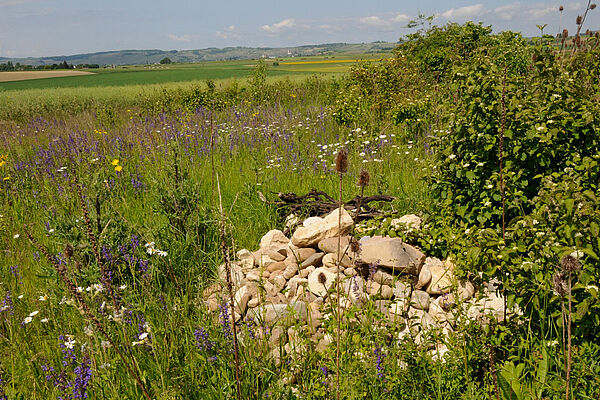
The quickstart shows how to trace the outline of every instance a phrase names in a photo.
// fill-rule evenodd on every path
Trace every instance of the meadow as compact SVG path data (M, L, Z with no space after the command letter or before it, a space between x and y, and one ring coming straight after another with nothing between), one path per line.
M103 73L78 79L131 83L125 86L11 90L0 93L12 105L0 107L0 399L212 399L233 398L256 399L447 399L547 399L566 398L597 399L600 394L600 231L599 51L584 44L570 54L558 52L552 38L532 46L516 33L491 33L491 28L469 23L424 29L401 45L391 58L378 62L342 65L283 62L278 66L232 63L231 71L245 71L235 79L219 80L208 72L195 82L138 85L170 70ZM361 193L360 174L364 195L394 195L393 202L377 204L384 215L356 224L355 236L390 235L417 246L429 256L454 262L457 279L473 282L477 295L495 289L514 313L501 320L466 315L460 304L446 311L456 321L427 331L402 334L409 318L391 321L381 307L381 293L348 307L343 315L324 308L321 338L342 337L323 348L310 337L306 323L294 322L281 331L249 318L238 320L234 337L226 286L219 293L219 308L212 312L206 299L218 277L218 266L242 249L255 250L264 234L272 229L286 230L287 210L274 206L278 193L304 194L315 188L346 201ZM281 335L303 347L301 353L286 353L277 361L268 349ZM424 219L421 231L391 224L391 219L412 212ZM348 152L348 171L335 164L342 149ZM181 66L181 78L196 75L201 67ZM331 67L335 75L311 75Z

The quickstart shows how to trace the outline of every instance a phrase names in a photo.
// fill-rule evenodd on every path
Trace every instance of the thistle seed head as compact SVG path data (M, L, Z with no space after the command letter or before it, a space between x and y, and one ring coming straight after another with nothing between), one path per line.
M340 149L337 154L336 161L336 171L341 174L343 174L347 172L348 168L348 153L346 149Z
M361 170L359 177L358 184L359 187L363 188L369 185L370 179L370 174L365 170Z
M575 257L571 255L565 255L560 261L560 265L563 272L568 273L576 273L580 271L582 266L581 262Z
M555 293L560 296L563 297L568 293L567 281L563 273L559 272L556 272L553 277L553 288Z

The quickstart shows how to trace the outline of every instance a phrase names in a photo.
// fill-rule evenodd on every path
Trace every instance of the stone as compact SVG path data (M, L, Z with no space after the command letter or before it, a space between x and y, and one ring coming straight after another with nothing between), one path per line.
M217 296L211 296L211 297L207 299L206 303L207 309L208 307L209 312L214 312L218 310L219 310L219 303L216 297Z
M421 251L410 245L403 243L402 239L377 236L372 237L363 237L360 241L361 247L361 251L356 261L361 264L374 264L378 266L395 271L409 273L417 276L425 260L425 256Z
M267 254L263 254L259 249L259 251L253 252L254 261L255 265L261 268L266 268L275 262L275 261L270 258Z
M265 304L251 310L251 313L255 320L263 322L268 326L272 326L277 323L287 324L295 321L306 322L308 313L307 310L307 303L300 301L289 304Z
M418 290L414 290L411 295L410 304L411 302L411 307L416 309L423 310L427 310L429 306L430 301L430 297L428 293L424 291Z
M312 302L308 304L309 312L309 319L308 321L312 329L312 331L316 331L317 328L321 325L322 315L320 311L320 306L318 303Z
M271 251L267 251L266 254L266 255L274 261L277 262L281 262L285 260L286 258L287 257L280 252ZM283 248L281 251L283 252Z
M288 291L288 297L293 296L291 297L296 296L298 287L301 285L307 284L308 280L304 278L302 278L298 276L293 276L288 282L286 286L286 287Z
M401 281L398 281L394 283L393 293L396 299L405 299L410 298L411 292L411 286Z
M281 326L274 326L271 330L271 334L269 338L269 343L272 349L283 345L287 342L287 338L285 334L285 329Z
M247 306L249 308L253 308L257 307L260 303L260 299L257 297L253 297L255 298L252 298L248 301Z
M426 262L422 267L420 271L418 276L418 280L415 286L415 289L421 289L425 287L430 283L431 279L431 272L430 267Z
M236 257L240 266L241 267L243 272L246 273L254 268L254 264L255 262L253 254L248 250L246 249L242 249L236 253Z
M280 292L285 286L287 282L287 281L283 276L279 275L270 278L271 283L277 288L277 292Z
M234 297L234 301L235 309L239 314L244 315L246 311L248 301L249 301L252 296L252 288L247 285L244 285L237 290Z
M300 270L300 277L305 278L306 278L316 269L315 266L309 266L305 268Z
M425 311L421 309L410 307L408 311L408 315L410 323L411 330L416 333L421 330L427 330L436 327L437 325L434 319Z
M365 291L365 283L363 278L359 276L356 276L351 278L344 281L343 286L344 294L346 294L351 302L356 305L360 305L367 299L367 295Z
M421 218L413 214L408 214L399 218L391 220L391 224L395 229L399 229L405 226L409 230L419 230L422 222Z
M322 265L322 260L325 254L326 253L318 252L320 253L316 253L309 257L304 261L303 261L301 265L301 269L304 269L311 266L318 267Z
M282 231L278 230L271 230L261 238L260 243L260 252L266 255L268 251L278 252L282 249L287 249L291 241L284 235Z
M286 259L286 263L292 263L298 265L302 265L302 263L312 256L316 254L317 251L313 248L300 248L294 249L289 250L288 255Z
M321 240L349 232L353 224L352 218L345 209L342 208L341 219L341 223L338 227L338 219L340 214L340 210L336 209L324 218L309 225L298 228L293 235L291 241L296 247L312 247L317 245Z
M373 280L380 284L385 285L393 285L394 280L394 276L380 269L379 269L374 273L373 278Z
M442 295L438 299L438 303L444 310L448 310L453 307L456 303L456 298L454 294L455 293L450 293Z
M452 271L446 268L446 266L437 259L432 259L437 261L432 262L429 268L431 272L431 280L426 289L427 293L434 295L439 295L449 293L452 289L453 285L456 280Z
M334 342L334 341L333 337L329 334L325 334L319 341L316 347L317 352L322 353L324 353L327 349L330 344Z
M240 287L244 278L244 274L240 266L235 263L230 263L229 265L231 273L231 278L234 288ZM226 271L225 264L221 264L218 269L218 273L219 279L223 282L227 282L227 275Z
M295 264L288 264L282 274L283 277L287 280L291 279L291 278L297 274L298 270L298 266Z
M246 279L249 281L253 281L257 282L260 281L260 272L256 270L252 270L246 274Z
M322 218L314 216L315 217L310 217L304 220L302 224L305 227L309 227L309 226L322 221Z
M281 262L275 262L271 264L267 267L267 271L271 272L272 273L276 271L282 271L286 268L286 264L284 262L280 261Z
M338 264L338 253L326 253L322 260L323 267L331 268L335 269ZM348 268L352 266L352 263L348 256L344 255L340 260L340 265L344 268Z
M296 226L299 222L299 218L294 214L292 213L288 215L285 220L285 224L286 228L291 229Z
M358 274L355 268L346 268L344 271L344 275L349 276L356 276Z
M317 268L308 275L308 287L310 291L314 294L318 296L325 296L327 292L335 282L336 275L325 268L321 267Z
M366 283L366 289L368 294L372 296L380 295L379 294L381 288L381 286L379 283L372 280L368 280Z
M468 281L463 282L459 283L457 293L458 291L458 296L461 301L466 301L472 298L475 292L475 289L472 283Z
M402 300L399 300L392 303L391 304L388 309L388 316L391 321L394 322L402 321L404 314L408 309L409 303L406 298Z
M448 320L448 316L441 306L439 304L439 297L438 299L431 301L429 307L428 313L433 319L435 321L438 323L443 323L447 321Z
M338 250L338 236L326 238L318 242L318 247L319 249L326 253L336 253ZM340 248L342 253L346 252L346 254L350 254L350 250L346 251L349 245L350 241L350 236L342 236L340 239Z
M380 297L383 299L391 299L393 295L393 289L388 285L382 285L380 291Z

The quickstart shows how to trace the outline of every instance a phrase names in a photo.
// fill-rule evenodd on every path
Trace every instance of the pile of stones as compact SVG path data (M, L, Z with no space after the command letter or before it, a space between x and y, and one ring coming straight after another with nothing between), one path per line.
M353 246L350 234L354 223L352 217L343 209L334 211L323 218L313 217L306 219L289 239L280 230L271 230L262 237L259 249L253 252L244 249L237 252L236 259L230 266L234 292L235 320L238 324L249 318L270 329L274 358L280 359L280 348L289 353L294 352L293 339L299 326L311 337L319 350L324 350L333 339L322 328L323 319L332 317L332 308L337 306L337 279L339 275L339 303L342 311L352 307L362 307L369 302L390 321L402 324L401 338L409 334L418 344L422 341L422 334L430 329L437 329L448 335L459 318L477 319L482 317L502 320L505 316L504 299L487 286L477 291L472 283L458 281L454 274L454 264L451 259L442 260L427 256L418 249L397 238L375 236L362 238ZM225 284L226 270L223 264L219 269L219 281L204 291L205 302L210 312L217 312L228 297ZM414 215L406 215L391 222L407 229L420 229L421 219Z

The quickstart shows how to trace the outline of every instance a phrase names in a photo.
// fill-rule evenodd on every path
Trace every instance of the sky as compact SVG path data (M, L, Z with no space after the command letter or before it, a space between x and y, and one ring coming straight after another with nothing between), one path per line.
M485 0L476 1L420 0L223 0L219 1L191 0L143 0L0 0L0 57L33 57L63 55L127 49L151 49L174 50L237 46L262 47L279 47L338 42L354 43L378 41L395 41L412 31L405 25L420 14L437 16L433 24L442 25L448 22L482 22L493 27L495 31L510 30L522 32L526 36L539 34L538 24L548 24L544 32L555 34L564 28L574 33L576 16L584 11L588 1L565 0L561 2L545 1L507 1ZM589 12L584 29L600 30L600 7ZM560 5L564 6L562 17L558 10Z

